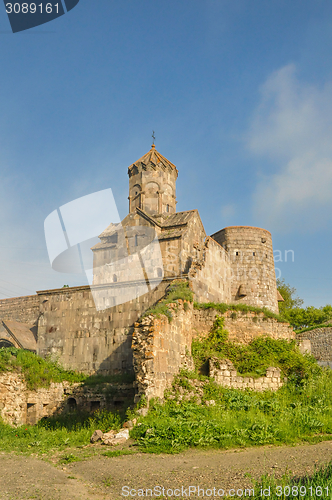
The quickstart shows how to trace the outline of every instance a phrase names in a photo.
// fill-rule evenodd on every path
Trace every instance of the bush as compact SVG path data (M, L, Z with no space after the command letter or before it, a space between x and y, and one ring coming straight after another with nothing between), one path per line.
M228 333L224 328L224 318L217 316L212 329L208 336L193 340L192 345L192 354L194 359L195 367L198 373L206 373L207 362L210 357L217 357L221 359L228 359L232 361L239 374L254 377L259 377L265 375L266 371L269 366L279 367L284 375L288 377L293 376L299 381L310 376L313 372L319 372L320 370L314 358L309 355L301 355L295 341L289 341L281 339L277 340L266 336L257 337L247 345L234 343L228 340Z

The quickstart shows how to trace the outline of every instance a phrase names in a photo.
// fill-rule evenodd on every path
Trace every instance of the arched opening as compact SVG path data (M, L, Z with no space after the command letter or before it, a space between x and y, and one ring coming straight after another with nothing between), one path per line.
M138 246L138 235L135 235L135 246Z
M0 339L0 348L4 348L15 347L15 345L13 343L6 339Z
M113 282L117 282L117 276L115 273L113 276Z
M72 411L76 410L77 406L77 403L75 398L68 398L67 402L67 406L70 411Z
M166 212L169 213L169 204L167 204L166 207Z

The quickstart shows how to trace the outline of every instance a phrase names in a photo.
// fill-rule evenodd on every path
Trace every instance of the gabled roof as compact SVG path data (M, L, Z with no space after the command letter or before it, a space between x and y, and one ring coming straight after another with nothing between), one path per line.
M137 213L142 215L146 218L160 227L163 228L173 227L186 225L189 221L194 215L195 213L199 214L197 210L192 210L174 213L172 214L168 214L162 213L164 214L151 215L140 209L136 207Z
M8 333L21 348L32 351L37 351L37 343L33 331L34 327L29 327L31 326L16 321L8 320L3 320L2 322Z
M177 172L176 166L167 159L162 155L155 149L154 143L149 151L149 152L144 155L139 159L128 167L128 172L130 172L134 166L138 166L138 164L142 164L146 166L151 165L154 167L160 167L164 170L168 168Z

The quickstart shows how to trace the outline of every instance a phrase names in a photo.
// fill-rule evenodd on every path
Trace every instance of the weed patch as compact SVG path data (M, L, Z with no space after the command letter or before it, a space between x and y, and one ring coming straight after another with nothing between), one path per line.
M20 371L25 379L28 389L34 390L40 387L49 387L51 382L60 382L64 381L73 382L83 382L88 376L76 372L63 369L59 364L48 359L44 359L29 351L24 350L11 347L12 348L0 348L0 372L11 371Z
M332 437L332 370L325 369L300 382L292 380L277 392L265 391L260 393L247 390L243 391L221 387L206 378L187 378L185 374L180 375L174 384L173 389L166 394L164 404L152 402L147 416L131 432L131 436L137 440L140 451L159 453L177 453L189 447L208 448L228 448L242 446L254 446L270 444L288 444L315 439L319 441ZM195 402L196 397L200 399L199 403ZM213 399L213 405L207 404ZM180 379L185 377L186 381Z
M192 345L192 353L197 371L202 374L207 373L207 362L210 357L217 357L221 359L228 359L232 361L239 374L254 377L260 377L265 375L266 371L269 366L279 367L285 377L294 377L299 380L309 376L313 372L319 372L320 370L314 358L308 355L302 355L299 351L295 341L290 341L282 339L277 340L266 336L257 337L247 345L234 343L228 340L228 332L224 328L224 318L217 316L212 329L208 336L193 340Z
M174 280L168 288L165 296L163 300L158 301L156 305L148 309L144 314L142 318L152 314L159 318L161 315L165 315L168 319L170 323L172 319L172 313L169 307L168 307L170 303L175 303L180 299L189 302L193 302L193 292L190 290L188 281L182 280ZM187 310L189 305L184 302L184 309Z
M231 315L232 320L237 318L236 311L245 312L254 312L257 314L263 314L265 318L273 318L280 322L287 322L287 320L282 316L274 313L266 308L260 308L252 306L245 304L230 304L209 302L207 303L202 303L194 302L194 309L213 309L223 314L230 310L234 312Z

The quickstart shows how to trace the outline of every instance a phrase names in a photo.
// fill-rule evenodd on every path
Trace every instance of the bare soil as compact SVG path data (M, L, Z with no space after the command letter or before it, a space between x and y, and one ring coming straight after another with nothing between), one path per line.
M312 473L317 466L328 463L332 458L332 440L316 444L304 444L295 446L269 447L229 450L191 450L175 455L155 455L138 453L111 458L103 456L102 452L110 450L107 446L93 445L82 453L82 459L90 453L95 454L78 462L62 465L56 456L42 459L31 456L21 456L4 453L0 454L0 500L36 499L41 500L114 500L136 497L121 495L122 487L127 486L131 489L152 489L158 485L165 488L165 496L158 498L180 498L167 496L167 488L172 489L193 486L204 488L223 488L227 494L228 489L244 489L252 486L252 479L258 479L264 474L272 474L279 478L288 470L294 477ZM192 494L190 498L198 498Z

